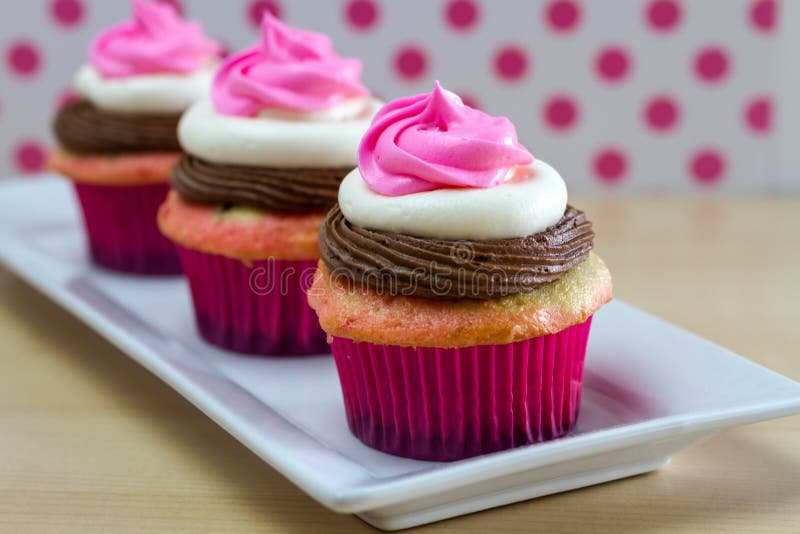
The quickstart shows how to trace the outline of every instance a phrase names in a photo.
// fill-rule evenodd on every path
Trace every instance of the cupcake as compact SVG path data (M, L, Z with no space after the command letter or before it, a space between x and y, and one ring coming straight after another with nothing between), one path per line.
M163 233L175 242L191 289L197 326L202 337L212 344L237 352L262 355L301 355L327 352L326 338L306 300L305 291L310 284L319 256L317 239L319 226L336 200L340 181L355 166L358 144L379 105L360 82L361 62L337 56L327 35L291 28L267 13L261 23L261 42L226 59L215 75L210 98L198 102L186 112L179 123L179 139L185 153L173 170L170 193L159 213L159 225Z
M60 109L53 124L57 145L49 157L50 168L72 180L81 206L92 260L98 265L117 271L142 274L178 274L180 265L174 246L159 233L156 223L156 214L169 189L168 180L172 167L181 154L176 131L181 111L208 93L214 66L218 63L219 47L204 36L200 24L182 21L172 5L133 0L133 18L101 33L91 44L88 63L78 70L74 83L78 100Z
M308 299L328 335L342 387L347 420L352 433L370 447L396 455L425 460L450 461L556 438L570 431L578 414L586 343L593 313L611 298L612 282L606 266L593 251L593 228L583 212L568 205L565 183L556 170L533 155L517 141L515 128L507 118L493 117L464 105L458 97L437 84L431 92L388 102L376 115L359 148L358 167L346 176L339 189L338 202L328 213L318 236L321 258Z

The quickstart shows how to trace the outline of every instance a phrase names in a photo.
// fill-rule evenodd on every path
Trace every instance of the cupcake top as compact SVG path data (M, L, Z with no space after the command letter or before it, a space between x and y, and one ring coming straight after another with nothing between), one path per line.
M320 114L320 118L341 118L355 111L355 104L363 104L363 98L370 93L360 82L362 63L356 59L339 57L334 51L330 38L323 34L301 30L281 23L277 18L266 12L262 20L262 38L260 42L226 60L214 77L212 99L215 110L224 115L251 117L259 114L268 115L272 112L299 112L296 117L301 118L304 112L328 112L340 106L333 114ZM291 116L291 114L281 113L277 116Z
M91 44L88 63L78 69L73 83L80 100L61 108L53 126L61 148L74 153L113 153L178 150L177 125L181 112L208 93L214 68L218 61L220 50L218 45L204 36L200 24L182 20L173 6L163 3L132 0L132 19L114 26L100 33Z
M91 44L88 64L80 68L74 80L77 93L103 110L138 113L179 113L207 94L212 74L220 53L219 45L205 37L200 24L182 20L172 4L132 0L132 19L111 27L98 35Z
M358 167L345 177L339 191L338 206L331 210L320 232L320 257L334 276L342 276L361 287L368 287L392 294L438 298L492 299L525 292L558 279L587 258L593 242L593 231L583 212L567 205L567 189L559 173L541 160L537 160L518 141L514 126L505 117L493 117L464 105L459 97L436 84L432 92L390 101L376 115L358 150Z
M386 104L376 115L359 148L359 166L364 182L375 192L391 196L399 196L445 188L488 188L497 186L508 180L510 171L533 163L534 158L526 148L519 144L514 126L506 117L493 117L463 104L457 95L444 90L437 81L432 92L401 98Z
M210 98L197 103L184 115L179 128L179 137L184 150L211 163L291 168L325 168L355 166L358 144L379 104L360 81L361 65L358 60L339 57L333 50L330 39L325 35L289 27L267 12L262 19L260 43L227 58L215 74Z
M324 35L290 27L266 12L261 23L261 40L253 46L226 59L215 74L210 97L198 102L185 113L179 124L179 139L186 154L173 173L170 183L184 201L211 204L241 204L272 211L298 212L327 210L335 203L340 181L356 164L358 145L380 103L371 97L361 81L361 64L357 59L339 57L333 49L330 38Z

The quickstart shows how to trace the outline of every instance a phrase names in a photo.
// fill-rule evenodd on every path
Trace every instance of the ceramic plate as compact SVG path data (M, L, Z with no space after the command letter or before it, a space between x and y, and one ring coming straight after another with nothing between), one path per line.
M667 464L672 455L729 427L800 412L800 385L709 342L625 304L615 301L596 314L588 350L581 410L577 427L564 439L451 463L424 462L390 456L365 447L348 432L335 366L330 355L296 359L244 357L218 350L202 342L195 333L187 284L179 277L164 279L118 275L92 267L87 260L79 216L68 183L53 176L0 183L0 258L6 265L170 385L277 470L326 507L338 512L355 514L381 529L401 529L518 501L648 472Z

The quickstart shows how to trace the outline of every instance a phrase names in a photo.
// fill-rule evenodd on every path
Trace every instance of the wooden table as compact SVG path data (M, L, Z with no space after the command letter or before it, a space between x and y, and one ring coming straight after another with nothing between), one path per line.
M352 516L338 515L323 508L239 444L186 401L64 311L0 267L0 531L163 531L189 530L295 532L366 532L373 529ZM798 344L800 198L790 200L618 198L576 200L593 218L598 235L596 246L615 276L616 296L692 330L796 380L800 380ZM794 417L732 430L675 457L671 465L655 473L509 506L424 527L417 532L639 532L645 530L699 532L800 532L800 417Z

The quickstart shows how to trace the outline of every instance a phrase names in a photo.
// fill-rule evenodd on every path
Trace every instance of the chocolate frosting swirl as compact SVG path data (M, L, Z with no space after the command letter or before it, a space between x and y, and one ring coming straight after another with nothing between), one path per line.
M210 204L242 204L273 211L291 212L306 211L325 211L336 203L339 183L352 168L283 168L233 165L212 163L185 153L173 170L169 183L183 199L190 202Z
M113 153L159 151L179 151L180 147L177 137L177 126L181 114L172 115L112 112L100 109L85 99L61 107L54 121L54 131L60 145L71 152L82 153Z
M322 260L335 276L343 277L358 286L371 288L388 294L443 299L463 298L485 300L531 291L564 275L575 266L586 259L593 246L594 231L584 212L569 206L558 223L539 233L520 238L478 241L448 240L422 238L356 227L345 219L337 204L329 212L320 230L319 246Z

